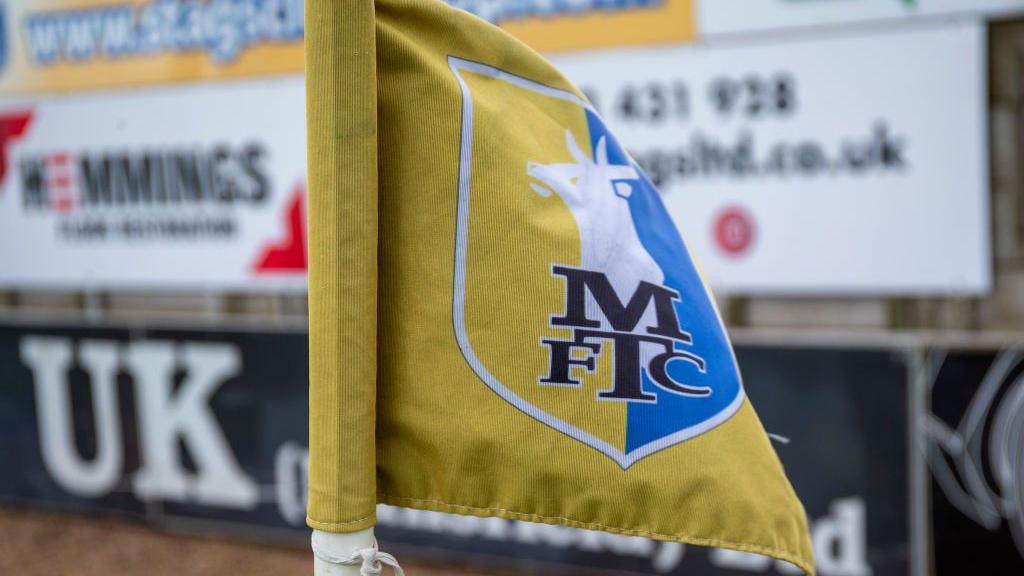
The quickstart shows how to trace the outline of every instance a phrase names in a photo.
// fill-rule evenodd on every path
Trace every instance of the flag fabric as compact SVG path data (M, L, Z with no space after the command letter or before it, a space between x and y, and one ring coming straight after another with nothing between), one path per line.
M307 109L309 142L310 446L309 526L343 533L373 526L376 503L444 512L532 521L752 552L774 557L814 571L805 514L745 393L731 345L700 271L654 188L583 95L537 53L485 21L435 0L312 0L307 3Z

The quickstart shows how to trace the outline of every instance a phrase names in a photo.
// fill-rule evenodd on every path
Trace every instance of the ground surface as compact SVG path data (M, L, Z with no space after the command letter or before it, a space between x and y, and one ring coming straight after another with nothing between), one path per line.
M114 575L179 576L272 576L308 575L312 573L312 563L309 551L300 548L257 545L215 538L168 534L128 521L53 514L32 513L0 508L0 575L32 576L37 575L109 576ZM481 576L401 562L408 576L440 576L444 574L457 574L461 576Z

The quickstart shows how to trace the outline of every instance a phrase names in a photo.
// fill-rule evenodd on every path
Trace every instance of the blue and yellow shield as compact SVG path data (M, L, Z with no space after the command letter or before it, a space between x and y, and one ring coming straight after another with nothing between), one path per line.
M462 110L453 309L454 328L462 354L484 384L523 413L609 456L624 469L646 456L706 432L730 418L744 402L744 392L732 349L711 297L688 250L650 181L620 146L593 108L574 91L548 86L484 64L451 57L448 62L461 88Z

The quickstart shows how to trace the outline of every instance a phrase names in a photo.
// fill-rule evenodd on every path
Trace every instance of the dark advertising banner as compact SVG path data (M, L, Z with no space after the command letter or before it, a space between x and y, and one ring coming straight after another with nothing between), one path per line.
M277 492L278 470L289 453L306 451L306 335L165 330L4 327L0 329L0 430L2 461L16 472L0 476L0 499L80 510L130 513L158 522L168 517L207 519L265 527L287 527L278 510L285 499Z
M307 357L306 333L8 326L0 328L0 452L10 473L0 476L0 501L76 511L128 514L157 525L189 526L298 542L305 538ZM909 573L907 373L901 355L883 351L746 347L737 351L748 391L809 514L818 569L823 576L883 576ZM758 556L545 525L450 515L380 506L378 535L385 547L407 557L469 565L562 574L626 573L647 574L791 574L794 567Z
M933 552L936 576L965 574L1016 575L1024 573L1024 349L998 352L952 352L935 358L935 376L930 389L931 412L926 419L927 452L932 475Z

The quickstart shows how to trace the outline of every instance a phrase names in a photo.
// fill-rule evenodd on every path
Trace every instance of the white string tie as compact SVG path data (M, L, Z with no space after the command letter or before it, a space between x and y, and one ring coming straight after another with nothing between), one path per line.
M373 547L360 549L351 552L347 557L337 556L321 548L314 537L312 541L312 549L315 556L322 561L333 564L349 566L360 565L360 576L380 576L384 565L391 566L397 576L404 576L404 572L393 555L379 551L376 539L374 539Z

